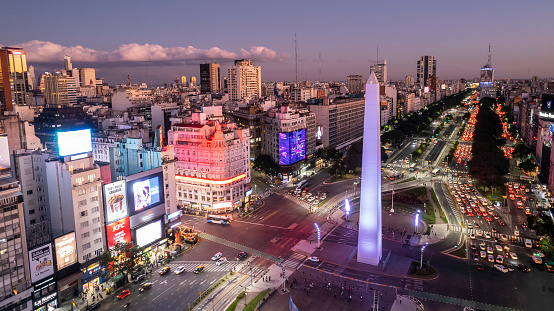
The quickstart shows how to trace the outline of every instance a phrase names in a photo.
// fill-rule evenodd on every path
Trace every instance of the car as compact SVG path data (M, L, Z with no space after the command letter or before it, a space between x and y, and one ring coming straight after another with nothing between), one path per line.
M483 236L483 232L480 230L479 230L476 232L477 236L482 237Z
M471 233L470 236L471 239L476 239L476 238L475 234Z
M142 281L143 279L144 281L145 276L141 274L141 275L136 276L134 280L133 279L133 283L138 283Z
M205 269L204 265L201 265L197 267L194 272L196 274L198 274L204 271L204 267Z
M151 288L153 284L154 283L144 283L139 289L140 292L142 292Z
M540 250L537 250L535 253L542 258L546 257L545 256L544 253Z
M492 254L493 254L493 250L492 247L488 246L490 247L487 247L487 253Z
M479 259L479 255L478 254L474 254L473 257L474 260L478 261Z
M127 289L123 291L116 297L120 300L130 295L131 291L130 293L130 290Z
M510 248L508 244L504 244L506 245L503 245L504 250L507 252L509 252Z
M496 251L501 252L502 252L502 246L498 244L495 245Z
M179 275L180 274L184 272L185 272L185 266L180 266L175 270L175 274Z
M493 218L496 220L500 219L498 218L500 217L496 214L493 214Z
M547 269L547 271L552 272L554 272L554 266L550 264L549 263L551 262L545 264Z
M505 226L505 224L502 220L498 220L498 224L501 226Z
M523 228L527 228L527 224L526 223L522 223L521 226Z
M235 256L235 260L241 260L246 258L248 254L247 252L242 251L240 252Z
M542 259L539 255L535 253L535 254L532 255L532 258L534 262L538 264L542 264Z
M321 201L325 200L327 198L326 195L322 195L320 198Z
M519 264L518 266L520 270L520 271L525 272L527 273L531 271L531 269L527 266L523 264Z
M496 233L497 231L497 229L493 227L491 227L491 232Z
M494 262L494 257L492 255L488 255L488 261L490 262Z
M497 255L496 260L497 263L502 264L503 262L503 256L501 255Z
M468 225L467 223L467 228L470 229L474 228L473 227L473 226L470 222Z
M490 239L491 238L491 234L488 232L485 233L485 238Z
M482 258L486 258L487 256L485 251L480 251L480 257Z
M484 270L484 266L478 263L476 265L477 270L482 271Z
M532 246L532 241L529 239L525 239L525 247L530 248L532 248L533 244Z
M476 228L480 228L480 225L477 223L475 223L474 226Z
M486 246L484 242L483 243L479 243L481 244L479 245L481 250L485 250L486 248Z
M317 257L313 256L312 257L308 257L308 260L314 262L318 262L321 260Z
M499 264L495 264L494 267L498 270L504 273L507 273L509 270L503 265Z
M476 244L473 244L470 246L471 250L476 250L477 249L475 245Z
M507 239L507 235L505 234L501 234L501 238L506 240Z
M315 199L317 200L314 200L312 204L314 205L318 205L320 203L319 199Z
M170 267L168 266L164 267L159 271L160 276L161 275L164 275L168 273L170 271Z
M225 257L221 257L216 263L217 266L219 266L227 262L227 258Z
M100 303L98 302L91 304L87 306L85 310L88 311L92 311L100 308Z
M509 271L515 271L516 266L511 264L509 264L505 266L507 267Z
M492 219L489 217L487 217L484 219L488 222L492 222Z
M223 256L222 252L219 252L215 254L212 258L213 261L217 260Z

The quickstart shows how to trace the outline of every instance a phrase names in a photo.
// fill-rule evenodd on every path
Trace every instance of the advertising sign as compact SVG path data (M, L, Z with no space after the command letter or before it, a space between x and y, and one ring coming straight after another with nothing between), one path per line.
M7 135L1 135L0 138L0 169L4 169L9 168L11 167L10 154L8 143L8 139Z
M39 281L54 274L53 257L51 244L47 244L30 251L28 252L29 258L30 270L31 278L31 282L34 283Z
M111 223L124 217L128 216L127 204L126 197L126 186L125 181L119 181L117 182L111 183L104 186L104 200L106 207L106 222Z
M84 129L82 130L71 131L61 132L57 132L57 136L58 150L60 156L65 156L83 153L92 151L92 144L91 129Z
M135 228L140 226L155 219L156 219L165 214L165 206L162 204L148 210L132 216L130 218L130 222L131 228Z
M152 243L162 238L162 223L161 219L144 226L136 229L136 241L139 246L143 247Z
M77 253L75 239L75 233L73 232L60 237L59 237L54 240L56 255L57 269L60 270L73 264L77 262Z
M128 182L127 191L129 198L130 205L129 208L130 209L129 214L133 215L148 209L153 206L164 202L164 193L162 185L163 181L162 173L161 172L138 179L134 180Z
M118 242L127 243L131 243L130 221L128 216L122 219L114 222L106 226L106 230L108 243L108 248L113 248Z
M287 133L279 133L279 165L289 165L297 162L305 158L305 129L300 130Z
M544 120L548 120L549 121L554 120L554 95L550 94L542 94L541 103L541 108L539 113L539 117Z

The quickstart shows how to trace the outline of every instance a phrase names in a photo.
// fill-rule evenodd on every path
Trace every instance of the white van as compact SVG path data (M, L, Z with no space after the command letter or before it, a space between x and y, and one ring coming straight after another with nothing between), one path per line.
M532 246L532 241L529 239L525 239L525 247L530 248L532 248L533 244Z

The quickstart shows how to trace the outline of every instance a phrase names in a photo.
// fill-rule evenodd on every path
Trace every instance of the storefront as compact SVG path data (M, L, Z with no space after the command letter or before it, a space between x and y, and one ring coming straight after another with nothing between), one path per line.
M81 279L82 288L82 292L91 292L93 291L106 281L106 269L103 269L98 262L92 264L87 267L80 269L84 274Z
M53 278L50 278L41 283L34 286L35 290L33 291L32 302L34 311L48 311L53 310L58 307L59 303L56 283Z

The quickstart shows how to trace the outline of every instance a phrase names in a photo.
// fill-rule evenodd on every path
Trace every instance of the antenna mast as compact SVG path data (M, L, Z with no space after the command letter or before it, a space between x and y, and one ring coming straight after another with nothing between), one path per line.
M322 59L321 52L319 52L319 79L320 83L322 79L321 77L322 63Z
M491 43L489 40L489 46L488 57L488 61L487 65L490 67L492 66L491 59Z
M297 37L295 32L295 82L298 82L298 68L297 47Z
M377 57L376 64L379 64L379 44L377 41Z

